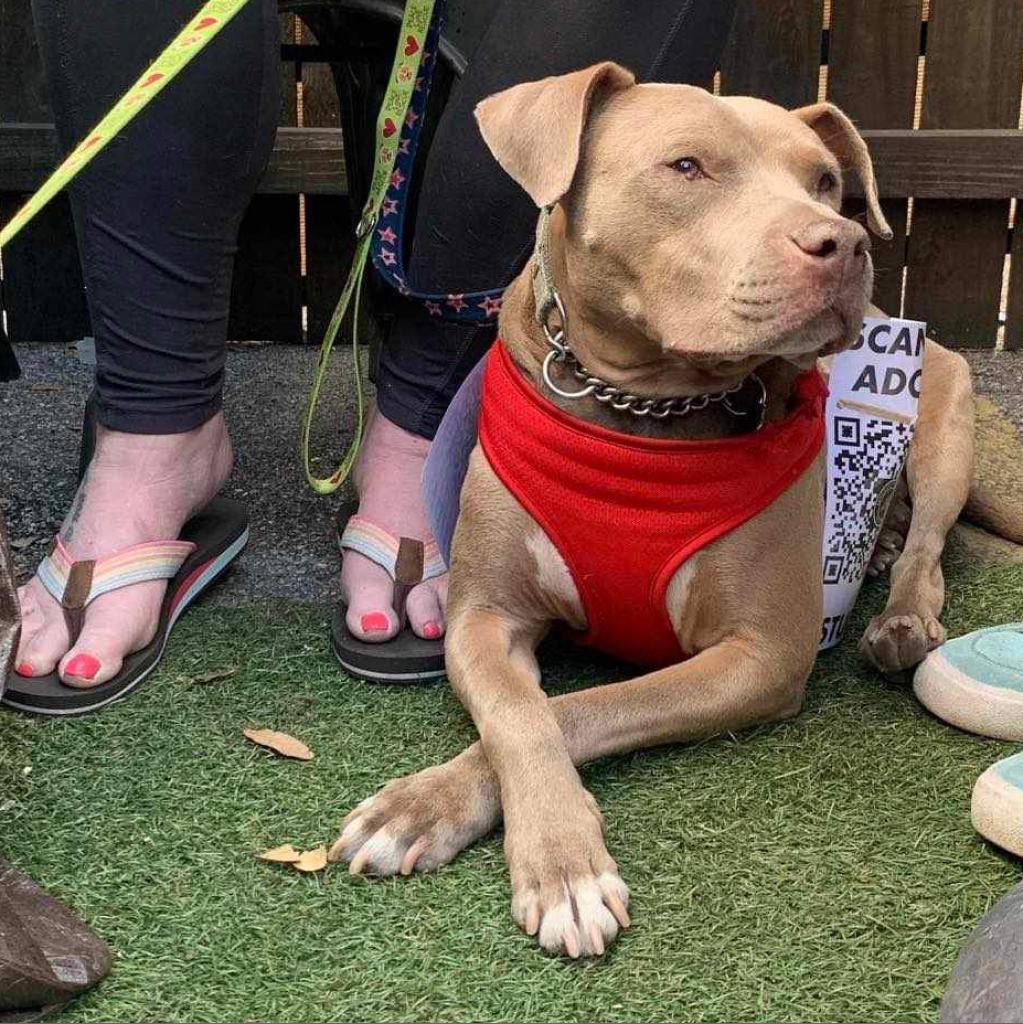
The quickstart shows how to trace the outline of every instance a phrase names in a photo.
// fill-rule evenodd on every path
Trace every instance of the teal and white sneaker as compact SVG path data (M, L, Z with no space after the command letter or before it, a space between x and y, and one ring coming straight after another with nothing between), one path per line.
M929 654L916 671L913 689L921 703L938 717L961 729L993 738L1023 742L1023 622L983 629L949 641Z
M977 831L987 839L1006 850L1019 856L1023 856L1023 751L996 762L978 778L973 791L971 809L972 822Z

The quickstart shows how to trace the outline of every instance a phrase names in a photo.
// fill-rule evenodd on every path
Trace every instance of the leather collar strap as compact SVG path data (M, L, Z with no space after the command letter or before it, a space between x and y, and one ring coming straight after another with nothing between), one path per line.
M536 321L542 325L548 322L550 315L557 307L559 300L554 282L550 259L549 241L550 237L549 223L553 208L552 204L540 208L536 231L536 241L534 253L533 287Z

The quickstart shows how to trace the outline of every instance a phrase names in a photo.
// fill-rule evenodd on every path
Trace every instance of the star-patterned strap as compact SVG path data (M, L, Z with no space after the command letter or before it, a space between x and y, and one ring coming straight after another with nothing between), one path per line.
M396 146L386 142L379 154L395 160L388 187L380 209L371 247L373 265L380 276L404 297L422 306L430 316L447 320L484 323L496 321L501 308L504 287L471 293L422 293L413 291L409 285L404 265L402 240L411 176L439 47L439 40L447 0L436 0L431 26L426 39L422 63ZM384 123L393 133L397 127L392 120Z
M391 577L396 579L401 539L381 526L359 515L353 515L349 519L339 539L340 548L357 551L384 569ZM423 581L440 575L447 571L447 567L439 551L436 541L431 537L423 542Z
M75 560L57 536L49 553L39 565L38 577L52 597L66 607L83 608L103 594L140 582L173 578L184 562L197 547L194 543L183 541L152 542L135 545L95 561Z

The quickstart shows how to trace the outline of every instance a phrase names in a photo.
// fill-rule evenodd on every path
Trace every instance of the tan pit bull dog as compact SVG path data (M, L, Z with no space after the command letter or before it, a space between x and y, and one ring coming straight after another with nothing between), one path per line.
M547 534L508 491L478 445L471 459L452 551L447 643L448 676L479 731L480 740L450 762L390 783L349 813L330 857L349 861L352 874L394 875L435 869L503 821L514 919L548 951L575 956L600 955L628 923L628 892L604 843L601 814L575 767L597 758L662 744L692 741L796 715L821 633L822 455L760 512L684 561L670 580L663 600L681 652L677 663L622 682L546 699L534 650L557 622L582 631L588 624L576 582ZM587 372L629 393L653 399L723 393L756 374L766 387L766 431L788 414L796 375L855 340L871 294L873 273L866 230L840 215L843 169L857 172L867 197L868 225L887 236L867 147L846 116L826 102L790 112L759 99L715 96L694 87L636 83L628 70L607 62L579 72L514 87L479 104L476 117L499 164L543 207L554 204L544 255L567 316L566 342ZM885 610L867 629L862 650L884 672L912 666L945 637L939 618L945 594L939 555L969 492L973 458L972 392L968 368L960 357L928 341L918 425L907 469L908 496L892 514L913 508ZM517 374L568 415L628 435L697 440L735 435L758 394L744 386L687 414L657 419L614 410L592 398L562 399L544 381L541 367L551 347L537 318L532 263L507 290L499 330ZM561 361L550 379L559 391L579 388L570 364ZM879 551L876 568L894 557Z

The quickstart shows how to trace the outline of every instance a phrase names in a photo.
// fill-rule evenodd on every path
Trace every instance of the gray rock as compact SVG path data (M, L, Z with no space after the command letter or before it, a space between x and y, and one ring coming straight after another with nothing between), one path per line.
M96 985L109 972L112 957L108 946L69 909L58 902L27 877L0 859L0 1024L31 1020Z
M1023 1020L1023 883L1019 883L989 910L961 951L953 968L942 1004L940 1020L946 1024L986 1024L993 1021L1002 1024L1020 1024Z

